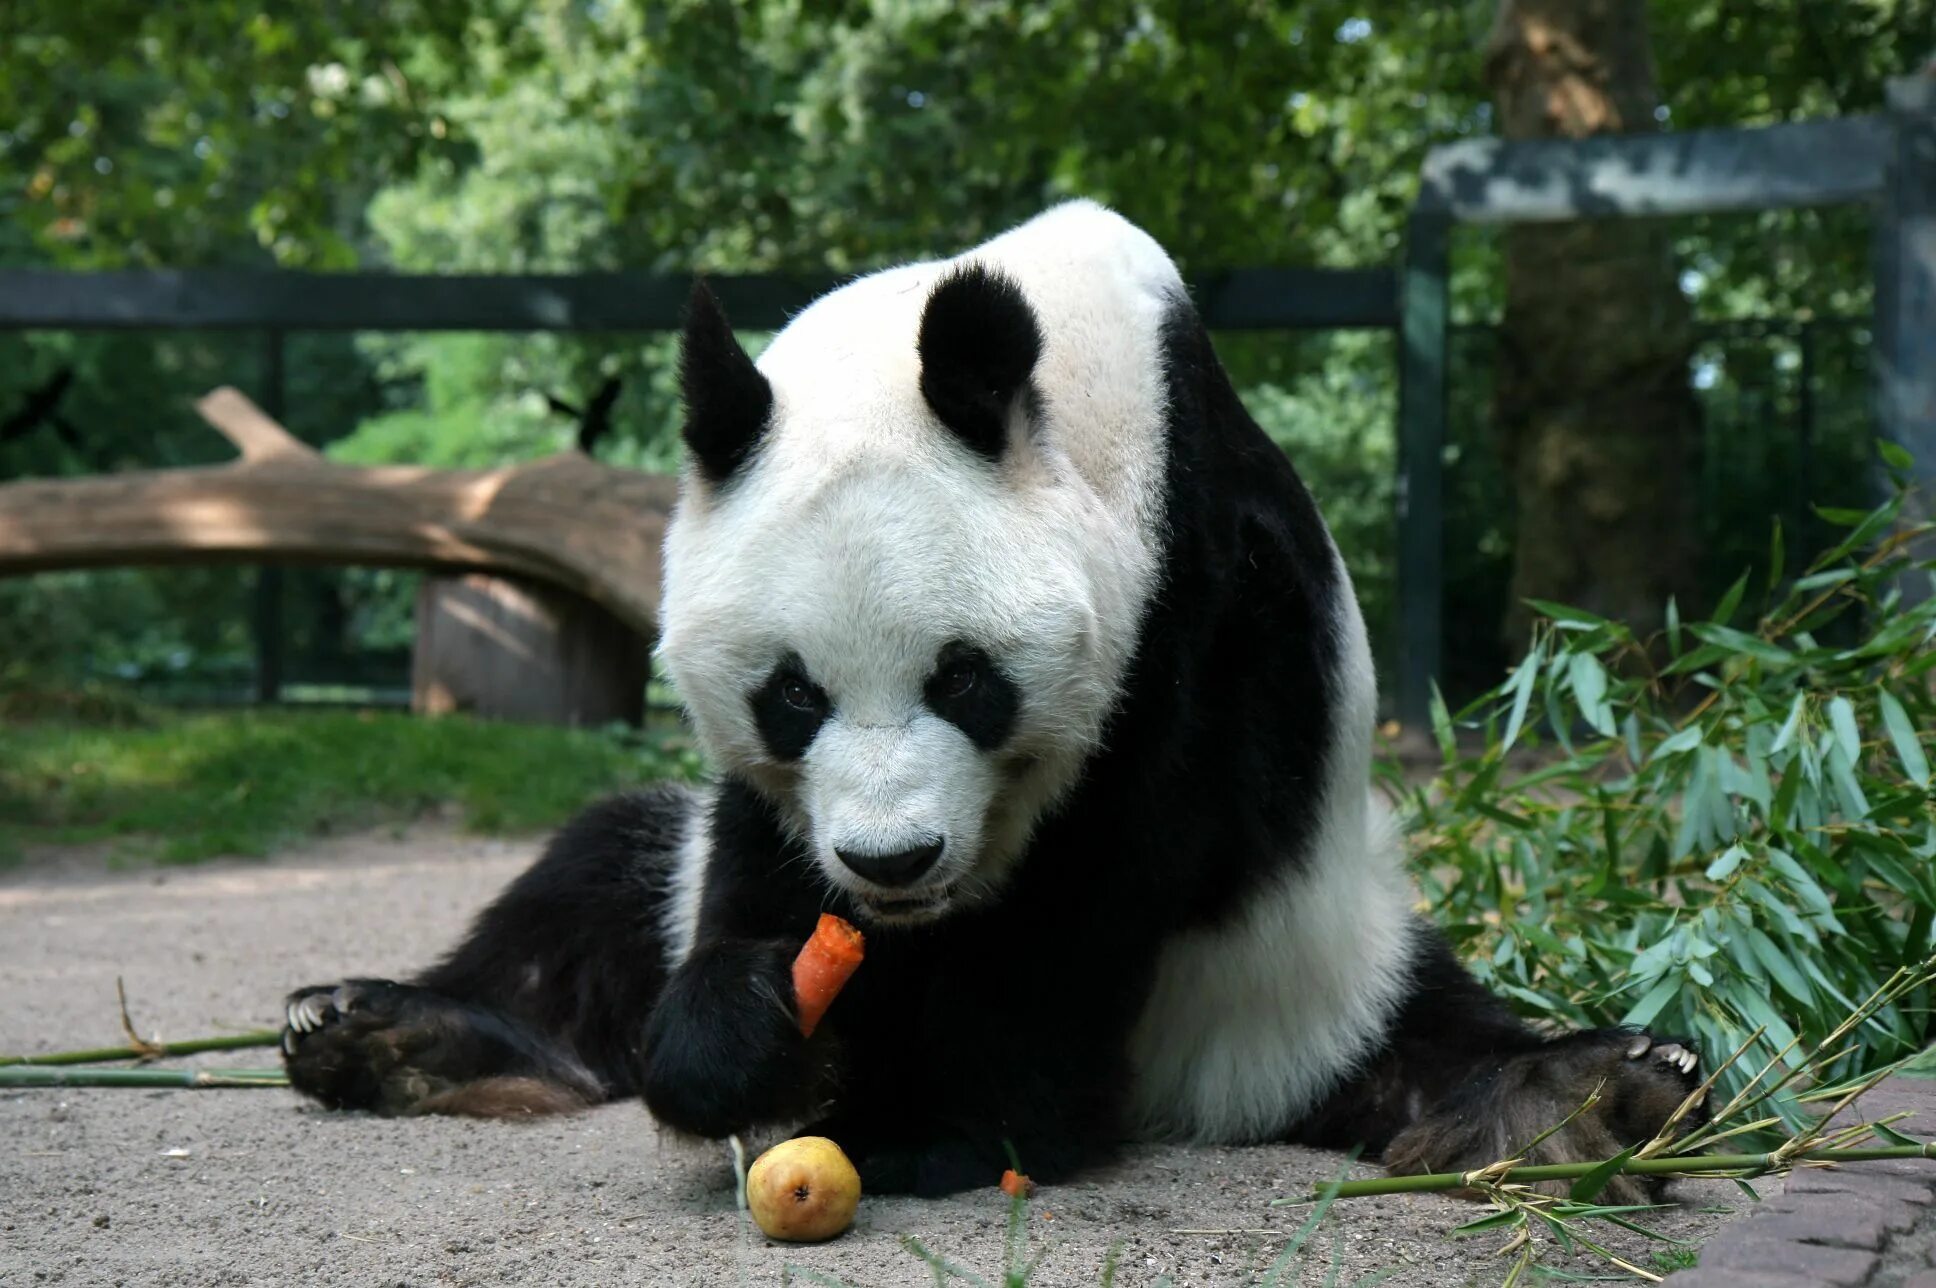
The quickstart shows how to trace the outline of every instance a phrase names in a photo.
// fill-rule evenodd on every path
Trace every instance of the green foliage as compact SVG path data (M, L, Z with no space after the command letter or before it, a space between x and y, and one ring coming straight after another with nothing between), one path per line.
M1422 886L1481 979L1534 1017L1574 1025L1626 1022L1694 1036L1711 1060L1754 1042L1719 1084L1729 1094L1771 1059L1793 1065L1899 968L1915 968L1931 954L1936 897L1936 800L1930 768L1936 737L1936 563L1926 553L1936 525L1904 523L1902 495L1871 512L1822 512L1848 532L1792 582L1785 581L1779 528L1764 576L1740 578L1708 620L1681 622L1673 612L1661 639L1638 642L1624 626L1556 605L1535 605L1545 616L1530 653L1502 685L1438 727L1448 764L1436 783L1410 793ZM1930 1037L1927 988L1878 1008L1827 1072L1847 1076L1917 1052ZM1457 746L1459 727L1484 735L1476 753Z
M1429 145L1490 128L1481 53L1494 1L1400 8L1343 0L1205 6L1178 1L799 6L786 0L581 3L577 0L393 0L274 8L217 0L170 5L13 0L0 15L0 262L73 267L247 265L452 271L859 269L968 244L1069 195L1101 197L1147 227L1194 270L1246 264L1379 264L1396 257L1419 162ZM495 465L558 449L573 427L548 399L581 406L608 378L622 381L603 457L658 470L677 460L670 346L663 336L292 336L289 421L347 461ZM1936 0L1853 0L1832 8L1780 0L1663 0L1649 7L1651 41L1675 129L1872 110L1885 80L1926 56ZM0 479L219 460L225 448L188 410L188 398L221 381L259 388L257 336L0 335L0 420L63 367L76 375L61 404L71 435L44 423L0 445ZM1381 643L1389 639L1392 362L1385 339L1252 337L1225 346L1241 390L1320 492ZM1868 299L1867 213L1856 209L1689 220L1676 235L1701 316L1861 314ZM1450 594L1463 605L1449 651L1492 673L1510 517L1486 483L1491 429L1481 424L1455 444L1454 511L1482 519L1448 540ZM1793 394L1713 423L1727 450L1709 463L1717 559L1742 510L1795 503L1782 480L1806 473L1820 501L1848 503L1834 474L1749 448L1780 436ZM160 582L139 618L114 613L118 586L95 597L96 653L204 654L181 623L194 612L239 624L239 594L197 597ZM1491 318L1502 295L1495 245L1473 232L1453 260L1460 317ZM344 584L353 632L371 622L394 644L403 592L361 574ZM1727 388L1756 391L1778 380L1738 347L1713 363ZM1487 405L1482 355L1453 381L1454 417ZM1863 373L1823 355L1824 387L1860 391Z
M656 778L694 776L698 761L681 737L493 723L459 717L424 719L392 714L254 712L230 715L160 716L131 728L68 723L0 724L0 856L33 844L125 839L127 851L169 862L188 862L219 855L260 855L308 835L410 816L448 804L460 809L466 826L485 832L520 832L552 826L600 794Z

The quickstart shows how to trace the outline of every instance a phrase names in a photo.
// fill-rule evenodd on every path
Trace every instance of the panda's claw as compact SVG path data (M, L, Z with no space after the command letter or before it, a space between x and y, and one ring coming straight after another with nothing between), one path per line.
M1625 1058L1631 1060L1636 1059L1645 1054L1653 1045L1652 1035L1644 1034L1636 1035L1625 1050Z

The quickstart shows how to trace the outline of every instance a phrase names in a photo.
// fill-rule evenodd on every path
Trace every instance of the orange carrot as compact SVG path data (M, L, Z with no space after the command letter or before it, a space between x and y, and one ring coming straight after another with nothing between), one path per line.
M1012 1198L1027 1198L1032 1194L1034 1186L1030 1178L1011 1169L1007 1169L1003 1172L999 1185L1002 1192Z
M793 977L802 1036L810 1036L834 999L861 963L864 950L864 937L854 926L836 915L823 913L812 936L795 959Z

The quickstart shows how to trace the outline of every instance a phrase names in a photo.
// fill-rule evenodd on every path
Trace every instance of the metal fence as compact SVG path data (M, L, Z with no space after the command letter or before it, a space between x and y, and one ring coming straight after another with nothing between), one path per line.
M1745 567L1765 565L1770 517L1783 519L1791 552L1813 543L1810 504L1857 505L1864 500L1873 428L1869 377L1870 327L1864 319L1767 319L1703 325L1692 376L1704 410L1706 440L1700 505L1705 586L1715 595ZM80 660L83 670L131 685L156 700L191 705L227 705L263 701L400 705L409 701L409 597L417 575L401 570L290 568L265 577L245 566L170 570L170 601L198 617L198 646L136 666L106 658ZM1440 683L1454 701L1491 685L1511 663L1503 635L1515 534L1512 488L1503 468L1491 419L1494 332L1490 326L1455 326L1449 353L1441 586L1434 592L1460 610L1445 617ZM143 351L165 350L169 398L157 399L154 442L174 445L170 454L120 463L138 466L196 464L220 458L226 446L187 409L187 398L216 382L233 381L272 402L284 388L288 422L312 442L325 440L375 409L409 404L416 389L358 388L353 336L318 332L126 332L91 333L97 370L121 366ZM1292 454L1318 493L1356 571L1389 699L1399 654L1397 585L1392 554L1399 538L1389 475L1343 443L1323 462ZM1211 313L1234 375L1243 383L1289 387L1338 363L1337 330L1251 331L1227 323L1270 316L1254 305ZM1362 400L1373 421L1394 402L1396 363L1390 342L1374 344L1344 398ZM76 388L65 405L79 439L110 404L91 400L104 391ZM1343 315L1354 324L1378 321L1374 297L1368 296ZM1374 284L1356 275L1341 280L1348 288ZM1270 399L1252 399L1262 416Z
M336 335L338 351L349 333L452 331L648 335L680 326L690 279L625 273L566 276L433 276L185 271L137 271L84 274L0 269L0 337L30 331L101 335L134 347L190 332L213 340L169 374L183 383L179 408L154 407L152 415L186 418L188 396L220 382L249 389L265 410L314 444L353 427L357 402L337 389L320 390L325 414L288 395L298 367L333 360L314 346ZM349 573L265 566L249 575L249 654L211 652L189 664L114 675L160 698L195 703L309 701L401 702L408 699L407 651L396 647L348 655L329 646L328 623ZM1308 332L1397 327L1397 275L1392 269L1345 270L1264 268L1204 274L1190 283L1205 324L1221 332ZM839 280L830 276L714 276L711 286L738 328L771 331ZM198 613L234 612L236 583L219 570L204 570ZM192 464L208 458L117 462L137 466ZM74 411L75 437L85 439L85 411ZM219 441L210 433L206 448L219 455ZM290 354L308 345L307 359Z

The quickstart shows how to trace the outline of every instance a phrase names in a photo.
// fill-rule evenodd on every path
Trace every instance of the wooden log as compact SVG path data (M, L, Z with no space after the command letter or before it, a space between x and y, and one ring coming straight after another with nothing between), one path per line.
M489 718L577 726L596 726L613 722L642 723L649 670L649 646L638 633L598 605L570 591L484 574L426 577L419 588L412 673L412 710L433 715L461 711Z
M383 565L497 573L574 592L600 605L641 636L654 634L659 592L660 541L675 495L674 479L601 465L576 451L493 470L440 470L410 467L352 467L329 462L297 440L238 391L223 387L196 404L205 419L238 447L241 459L227 465L0 484L0 577L66 568L231 561Z

